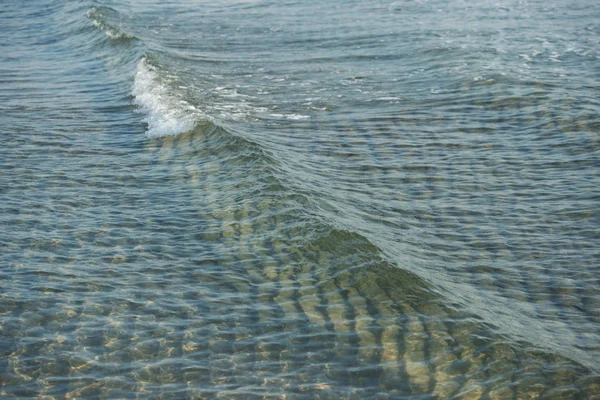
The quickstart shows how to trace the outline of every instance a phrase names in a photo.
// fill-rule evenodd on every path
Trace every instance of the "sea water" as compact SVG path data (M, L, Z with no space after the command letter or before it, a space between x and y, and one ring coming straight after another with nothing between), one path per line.
M465 399L596 398L600 397L600 8L595 1L336 0L332 1L206 0L33 0L0 1L0 397L81 398Z

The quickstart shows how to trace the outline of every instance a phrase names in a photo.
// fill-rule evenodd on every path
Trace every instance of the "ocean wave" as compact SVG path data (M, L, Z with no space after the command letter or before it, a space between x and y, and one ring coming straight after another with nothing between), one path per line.
M109 16L112 14L118 14L116 11L107 7L93 7L86 14L92 23L92 25L105 33L107 37L113 40L135 40L136 37L125 32L120 23L118 27L108 22Z
M170 89L166 83L161 81L161 75L158 69L144 58L138 63L133 85L132 94L135 98L134 102L146 116L144 120L148 125L146 135L151 138L172 136L192 130L200 120L206 120L208 117L188 102L184 100L176 93Z

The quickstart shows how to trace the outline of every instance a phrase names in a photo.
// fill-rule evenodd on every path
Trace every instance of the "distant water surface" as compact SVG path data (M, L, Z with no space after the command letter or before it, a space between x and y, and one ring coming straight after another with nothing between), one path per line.
M333 1L34 0L0 2L0 326L0 398L48 398L497 399L600 399L600 4L595 1L391 1L341 0Z

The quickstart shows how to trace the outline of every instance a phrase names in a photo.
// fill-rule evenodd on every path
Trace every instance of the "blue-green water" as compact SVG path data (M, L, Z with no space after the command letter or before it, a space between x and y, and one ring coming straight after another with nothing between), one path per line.
M460 399L600 399L600 6L592 1L366 1L362 0L318 1L35 0L0 2L0 314L0 397L87 398Z

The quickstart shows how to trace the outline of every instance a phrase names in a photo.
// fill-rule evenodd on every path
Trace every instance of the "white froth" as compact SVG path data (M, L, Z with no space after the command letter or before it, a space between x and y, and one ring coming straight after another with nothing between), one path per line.
M189 103L181 99L172 91L160 81L160 77L155 67L148 64L143 58L138 64L133 87L132 93L135 97L134 102L146 116L144 120L148 125L146 135L152 138L176 135L193 129L196 123L201 116L200 112Z

